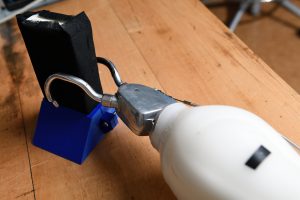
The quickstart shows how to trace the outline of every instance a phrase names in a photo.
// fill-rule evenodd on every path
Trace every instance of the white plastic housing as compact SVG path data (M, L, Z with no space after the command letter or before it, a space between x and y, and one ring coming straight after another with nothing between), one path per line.
M201 199L256 200L300 200L300 161L299 156L296 152L281 136L281 135L262 119L251 113L238 108L226 106L214 106L188 107L180 103L176 103L168 106L162 112L159 117L154 132L149 136L153 145L161 154L161 165L164 177L166 181L178 199L186 200ZM251 168L245 164L261 145L271 152L267 157L260 162L256 169Z

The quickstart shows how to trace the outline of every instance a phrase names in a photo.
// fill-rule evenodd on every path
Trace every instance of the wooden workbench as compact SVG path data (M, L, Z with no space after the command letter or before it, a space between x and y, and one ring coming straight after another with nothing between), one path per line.
M300 143L300 104L298 94L292 89L244 44L233 34L197 0L142 0L67 0L45 8L54 11L74 15L84 10L92 22L95 46L98 55L106 57L115 62L123 79L129 82L135 82L162 89L169 94L181 99L187 99L200 104L223 104L241 107L256 113L293 141ZM0 166L0 199L80 199L174 199L173 194L164 181L160 170L159 155L151 146L148 138L135 136L121 123L98 145L82 166L75 164L35 147L31 144L42 95L15 20L0 26L1 37L0 42ZM105 92L114 92L116 88L108 72L104 67L100 67L99 71Z

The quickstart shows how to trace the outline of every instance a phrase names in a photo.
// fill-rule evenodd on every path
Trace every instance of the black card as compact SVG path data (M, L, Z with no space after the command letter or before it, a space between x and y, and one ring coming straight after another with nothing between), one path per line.
M44 83L49 76L55 73L63 73L76 76L84 80L91 85L95 92L102 93L102 89L99 76L92 34L92 30L90 22L85 13L81 13L76 16L72 16L55 13L47 11L40 11L38 12L28 12L17 16L17 20L33 66L39 83L44 95ZM97 103L89 97L78 87L69 83L59 80L55 80L51 85L51 93L54 99L61 105L85 113L90 113L97 104Z

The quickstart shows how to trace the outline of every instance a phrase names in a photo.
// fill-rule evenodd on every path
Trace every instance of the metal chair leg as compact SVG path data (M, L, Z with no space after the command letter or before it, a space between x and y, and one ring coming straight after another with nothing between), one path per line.
M252 15L257 16L258 16L258 15L260 12L261 4L261 0L254 0L252 5L251 10Z
M290 11L294 14L298 16L300 16L300 8L288 0L284 0L280 2L282 6L286 8L286 9Z
M243 15L247 9L253 1L254 0L247 0L245 1L241 4L239 9L238 11L231 22L229 26L229 28L233 33L234 31L235 30Z
M243 1L240 6L239 9L232 20L229 25L229 29L233 32L234 32L242 17L248 8L251 6L251 13L256 16L257 15L261 12L260 11L261 2L269 2L270 1L263 0L241 0ZM282 0L278 2L281 4L279 5L281 5L288 10L297 16L300 17L300 8L289 0ZM201 1L205 4L207 4L211 1L209 0L203 0ZM272 3L274 0L270 0Z

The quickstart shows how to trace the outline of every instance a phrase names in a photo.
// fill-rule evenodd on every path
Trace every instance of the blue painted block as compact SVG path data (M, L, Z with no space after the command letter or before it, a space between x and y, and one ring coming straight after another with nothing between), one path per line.
M115 110L116 109L104 107L100 104L89 114L87 115L77 111L61 106L57 108L55 107L45 99L42 100L41 107L33 140L33 144L43 149L76 163L81 164L93 149L100 141L104 137L106 133L113 129L118 124L117 116Z

